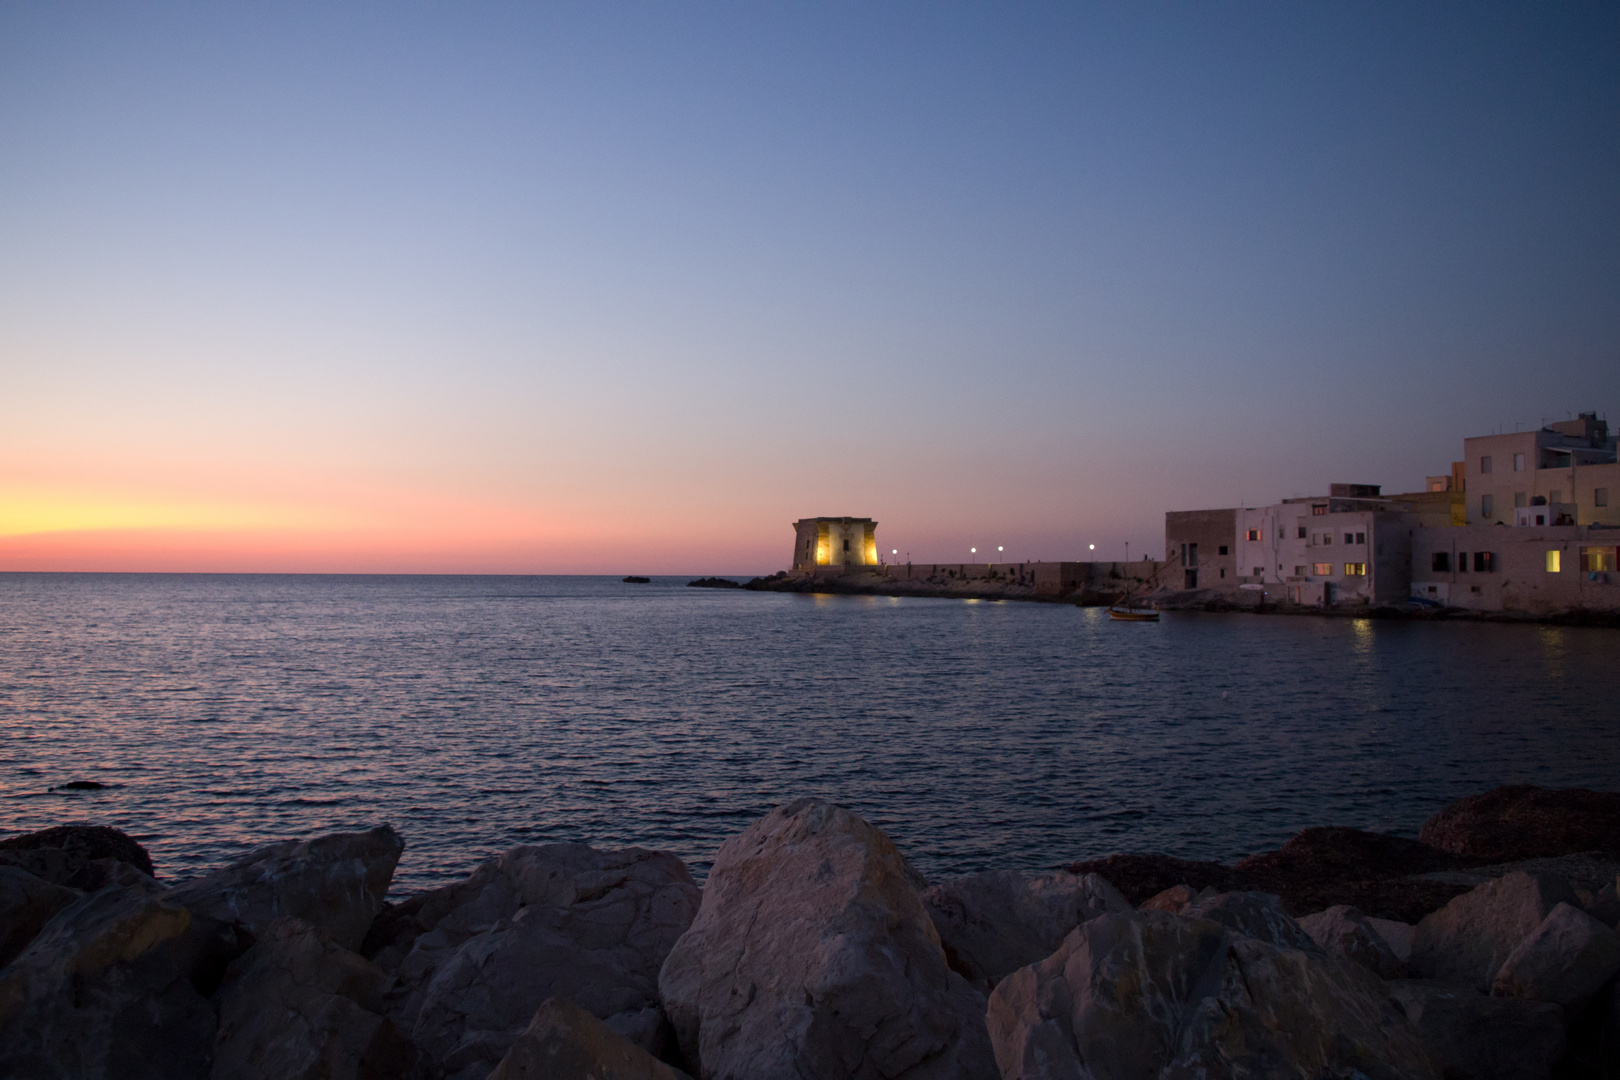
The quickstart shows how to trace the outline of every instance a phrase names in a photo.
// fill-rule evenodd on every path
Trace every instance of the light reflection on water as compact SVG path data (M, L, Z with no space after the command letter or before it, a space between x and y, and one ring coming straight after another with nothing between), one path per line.
M1620 772L1620 731L1606 687L1619 636L1610 630L1170 614L1160 624L1121 624L1073 606L754 594L683 588L684 578L638 587L603 578L0 575L0 833L82 819L119 825L145 841L164 877L208 867L270 840L392 821L409 843L398 882L413 889L462 875L473 861L512 843L567 839L670 848L702 871L718 843L777 802L814 792L843 802L885 827L929 876L1001 866L1033 869L1125 849L1227 859L1271 847L1308 824L1344 824L1409 834L1447 801L1508 781L1607 787ZM45 791L73 778L118 785L79 796Z

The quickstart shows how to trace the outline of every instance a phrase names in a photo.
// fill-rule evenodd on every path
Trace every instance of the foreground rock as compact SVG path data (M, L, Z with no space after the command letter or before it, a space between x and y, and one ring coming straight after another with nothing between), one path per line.
M231 965L218 996L218 1035L212 1070L213 1080L356 1080L376 1077L405 1078L419 1075L412 1045L380 1014L389 976L300 919L283 919L272 922L258 942Z
M1187 918L1207 920L1222 925L1237 934L1273 944L1285 949L1299 949L1311 952L1321 952L1320 947L1283 908L1279 898L1270 894L1255 892L1232 892L1199 896L1181 912Z
M216 1016L208 1001L227 963L246 946L230 927L155 898L143 889L113 886L83 897L61 910L0 975L0 1076L94 1080L106 1077L199 1080L209 1075Z
M1434 814L1420 829L1420 841L1442 850L1484 862L1503 862L1599 851L1620 860L1620 793L1598 792L1585 789L1549 790L1527 785L1511 785L1461 800Z
M921 894L951 967L986 995L1005 976L1052 953L1075 926L1099 915L1130 910L1130 905L1110 883L1094 873L1082 876L1060 871L1027 879L1017 871L992 871L955 878L933 885Z
M357 949L381 909L404 843L391 826L383 825L366 832L329 835L306 841L289 841L262 848L217 871L177 885L166 893L164 898L195 913L243 925L256 935L264 932L275 920L286 917L301 919L330 936L341 948Z
M1416 1029L1426 1051L1449 1080L1545 1080L1564 1054L1566 1043L1563 1011L1551 1004L1518 999L1489 998L1467 987L1427 981L1409 980L1391 983L1391 996Z
M1409 966L1416 976L1464 984L1488 994L1500 968L1514 950L1539 927L1557 904L1575 899L1572 890L1561 880L1518 871L1475 888L1424 918L1415 929Z
M505 1056L547 998L564 996L653 1054L663 1053L669 1035L657 994L659 971L675 942L693 922L701 895L684 864L670 854L637 849L598 851L580 843L518 847L479 867L467 880L414 898L391 912L366 945L380 963L401 979L387 1011L447 1076L483 1078Z
M1164 1076L1236 1077L1257 1076L1439 1078L1413 1029L1370 973L1311 951L1284 948L1235 933L1217 923L1153 910L1099 917L1076 928L1054 955L1005 979L990 996L988 1022L999 1067L1005 1080L1076 1078L1103 1080Z
M1586 1003L1620 971L1620 935L1568 903L1559 903L1529 935L1514 948L1492 980L1493 995L1519 997L1554 1003L1572 1010Z
M83 888L70 879L96 861L109 859L124 863L148 876L156 876L149 854L140 844L120 830L106 826L64 825L0 840L0 865L15 866L53 884Z
M44 880L15 866L0 864L0 969L8 964L31 942L52 916L78 898L80 892Z
M552 998L543 1003L528 1026L488 1080L689 1080L686 1074L664 1064L565 998Z
M951 969L919 893L922 883L885 834L846 810L811 798L782 806L719 848L697 919L672 951L659 978L663 999L690 1070L708 1080L805 1080L857 1078L915 1080L995 1076L995 1066L984 1025L984 998Z
M1405 965L1381 932L1354 907L1341 905L1300 919L1299 926L1327 953L1358 964L1382 978L1389 979L1397 978L1405 973Z

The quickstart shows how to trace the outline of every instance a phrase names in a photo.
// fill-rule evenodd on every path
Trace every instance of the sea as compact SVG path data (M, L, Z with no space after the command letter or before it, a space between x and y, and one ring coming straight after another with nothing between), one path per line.
M1572 627L1168 612L1159 623L1111 623L1103 610L1062 604L784 594L690 588L682 576L629 585L616 577L520 576L129 575L0 573L0 836L72 822L114 825L141 840L168 881L212 869L265 843L391 823L406 839L395 894L446 884L510 845L570 841L671 850L702 879L720 844L776 805L807 795L836 801L882 827L929 879L1001 867L1034 872L1123 850L1227 861L1275 847L1305 826L1343 825L1410 836L1442 805L1503 783L1620 788L1620 630Z

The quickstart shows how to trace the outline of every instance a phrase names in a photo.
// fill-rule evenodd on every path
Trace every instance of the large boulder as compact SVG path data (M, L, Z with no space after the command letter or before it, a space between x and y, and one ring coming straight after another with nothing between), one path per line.
M1111 884L1096 874L1078 875L1060 871L1029 878L1014 870L984 872L950 879L928 887L921 895L942 943L950 966L986 995L1003 977L1052 953L1078 923L1102 914L1131 910L1128 903Z
M658 999L658 973L673 945L692 923L702 897L685 865L671 854L637 849L598 851L580 843L515 848L480 868L467 880L414 907L417 919L433 918L431 927L400 928L378 956L398 951L398 940L412 934L410 951L396 964L400 982L389 1012L447 1075L483 1078L506 1054L548 997L566 997L655 1055L665 1049L669 1033Z
M1487 993L1504 961L1537 928L1557 904L1575 899L1572 891L1561 879L1515 872L1479 886L1425 917L1415 929L1409 966L1414 976L1457 982Z
M1354 907L1341 905L1301 918L1298 925L1327 953L1358 964L1384 979L1398 978L1404 973L1405 965L1396 955L1382 934Z
M1179 913L1189 918L1208 920L1225 926L1236 933L1285 948L1316 952L1321 950L1312 938L1284 909L1279 898L1271 894L1255 892L1233 892L1201 895Z
M52 916L80 897L78 891L48 882L15 866L0 864L0 969L2 969L28 945Z
M1493 995L1519 997L1555 1003L1573 1010L1587 1002L1620 971L1620 935L1569 903L1558 903L1543 921L1508 956L1493 979Z
M258 935L281 917L299 918L324 932L345 949L357 949L381 908L405 843L388 824L365 832L336 834L305 841L288 841L261 848L217 871L178 884L163 895L168 902L222 921L239 923Z
M35 1078L201 1080L209 1075L216 1016L206 997L214 991L227 963L247 945L231 927L153 897L143 889L112 886L80 898L57 913L0 976L0 1075Z
M1105 858L1079 861L1068 866L1066 870L1077 875L1096 874L1113 884L1130 904L1137 905L1179 885L1186 885L1195 893L1206 888L1221 891L1242 888L1240 878L1232 868L1214 862L1187 860L1156 854L1127 853L1111 855Z
M1152 910L1099 917L1076 928L1053 955L1004 979L989 998L988 1025L1004 1080L1135 1080L1148 1077L1361 1076L1371 1080L1437 1077L1412 1028L1384 995L1381 982L1361 968L1336 961L1315 950L1288 949L1238 934L1217 923Z
M530 1024L487 1080L689 1080L687 1075L660 1061L566 998L551 998L541 1005Z
M0 840L0 865L15 866L55 884L82 887L69 879L95 860L110 859L125 863L148 876L155 876L153 864L144 847L120 830L108 826L64 825Z
M659 982L663 1000L689 1067L706 1080L931 1080L994 1076L995 1066L984 1025L984 998L950 967L920 894L923 882L884 833L845 809L807 798L778 808L719 848L696 920L666 960Z
M1518 999L1490 998L1468 987L1417 980L1402 980L1391 983L1391 995L1415 1029L1426 1051L1448 1080L1545 1080L1565 1052L1566 1041L1563 1011L1553 1004Z
M1510 785L1461 800L1442 809L1426 821L1418 835L1422 842L1455 854L1487 862L1503 862L1602 850L1610 858L1620 858L1620 793L1575 789L1550 790L1528 785Z
M389 977L356 954L341 948L327 936L299 919L280 919L272 922L252 948L232 963L218 992L218 1033L212 1071L213 1080L353 1080L376 1077L407 1077L415 1071L414 1049L381 1013Z

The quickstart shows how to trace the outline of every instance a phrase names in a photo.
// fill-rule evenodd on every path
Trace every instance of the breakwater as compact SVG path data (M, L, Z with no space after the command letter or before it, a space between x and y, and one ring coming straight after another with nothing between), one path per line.
M896 564L818 568L814 570L783 571L749 581L745 587L757 591L1029 601L1107 605L1127 596L1163 591L1161 579L1166 564L1145 560L1138 562L1063 562Z

